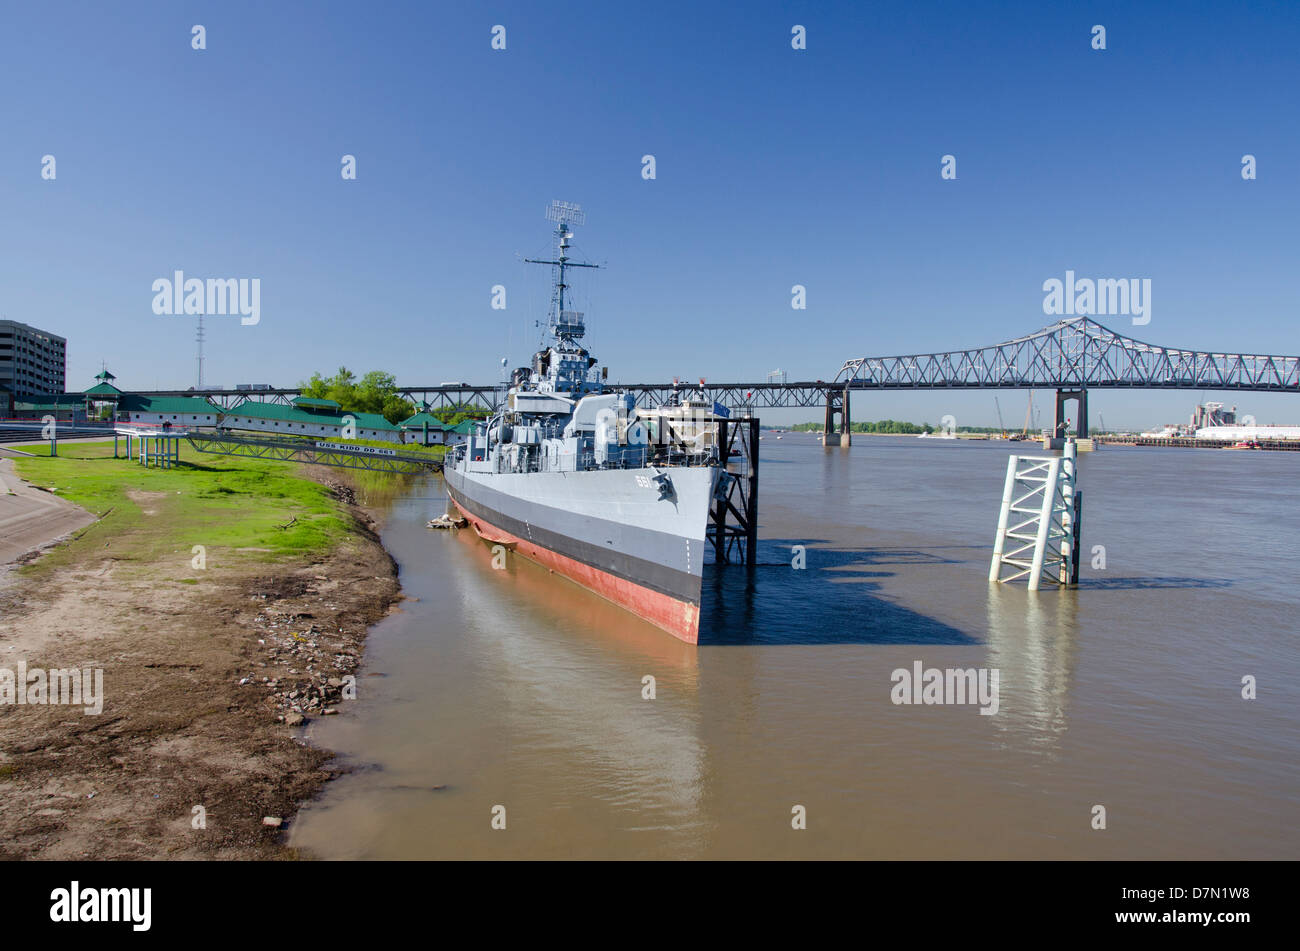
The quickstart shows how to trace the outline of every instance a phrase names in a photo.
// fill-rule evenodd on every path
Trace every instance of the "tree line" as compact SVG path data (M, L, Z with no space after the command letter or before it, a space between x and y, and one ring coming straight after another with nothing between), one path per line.
M930 423L915 424L910 422L887 419L886 420L856 422L850 423L850 431L856 433L869 433L911 435L934 430ZM790 428L797 431L821 430L824 424L810 422L798 424Z
M316 371L309 380L300 383L301 396L309 398L333 400L338 403L342 411L380 414L389 422L395 424L411 417L419 410L416 404L400 395L394 374L372 369L359 379L345 367L340 367L334 375L327 377ZM483 418L488 413L482 407L460 405L429 411L431 415L448 425L453 426L467 419Z

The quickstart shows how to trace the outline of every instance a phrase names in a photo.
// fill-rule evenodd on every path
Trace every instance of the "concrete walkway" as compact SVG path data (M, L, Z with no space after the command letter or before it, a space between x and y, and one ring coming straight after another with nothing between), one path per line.
M91 524L96 519L91 513L53 494L35 488L19 479L13 469L12 457L16 454L7 452L0 445L0 565L8 564L25 554Z

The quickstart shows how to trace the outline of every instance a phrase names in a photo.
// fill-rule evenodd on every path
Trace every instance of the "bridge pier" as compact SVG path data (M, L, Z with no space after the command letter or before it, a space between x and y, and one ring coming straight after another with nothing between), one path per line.
M851 443L850 391L847 383L842 390L826 389L826 406L823 445L832 446L849 447Z
M1087 403L1087 391L1085 387L1076 389L1057 389L1055 403L1055 426L1053 432L1054 438L1063 438L1067 435L1066 428L1065 404L1073 399L1077 404L1075 434L1077 438L1084 439L1088 438L1089 433Z

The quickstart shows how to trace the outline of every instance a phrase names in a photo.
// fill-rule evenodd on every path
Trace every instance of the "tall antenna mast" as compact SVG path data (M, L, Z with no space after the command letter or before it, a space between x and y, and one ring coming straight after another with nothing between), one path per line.
M204 336L203 314L198 314L197 321L196 339L197 345L197 389L202 389L204 384L203 378L204 356Z
M568 254L573 233L570 226L585 224L585 213L578 204L553 199L545 214L546 219L556 221L556 260L524 259L529 263L549 265L554 268L554 286L550 319L550 330L562 344L574 344L585 332L582 313L565 309L565 294L568 288L566 280L566 270L571 267L598 268L599 265L571 261Z

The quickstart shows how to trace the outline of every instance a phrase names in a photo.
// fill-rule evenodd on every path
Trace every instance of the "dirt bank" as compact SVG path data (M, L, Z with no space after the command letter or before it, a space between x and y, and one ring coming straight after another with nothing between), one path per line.
M346 712L348 688L368 627L387 613L399 598L395 565L380 544L370 515L354 504L351 490L337 486L336 502L353 521L355 530L328 555L286 557L271 565L213 568L194 583L176 582L174 564L119 564L110 543L33 581L11 574L0 592L0 668L102 668L104 705L97 716L72 705L0 705L0 858L93 859L203 858L270 859L295 857L265 816L291 821L299 803L313 796L332 774L328 754L300 743L297 719ZM329 484L340 476L304 466L302 472Z

